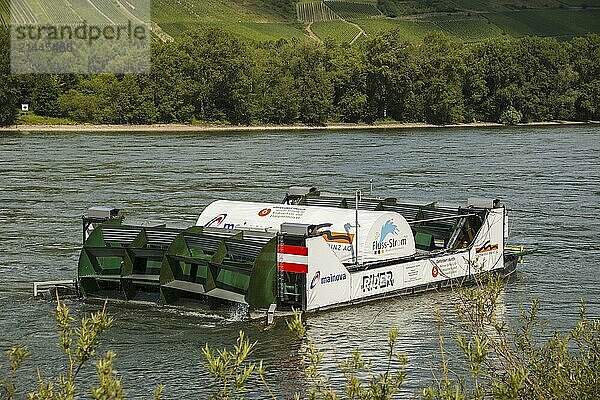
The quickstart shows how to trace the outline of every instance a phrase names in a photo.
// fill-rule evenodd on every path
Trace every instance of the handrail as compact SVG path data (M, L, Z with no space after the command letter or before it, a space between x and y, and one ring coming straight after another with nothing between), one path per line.
M450 216L444 217L439 217L427 219L408 221L409 225L415 224L428 222L443 221L445 220L460 219L473 216L477 216L477 214L463 214L461 215Z

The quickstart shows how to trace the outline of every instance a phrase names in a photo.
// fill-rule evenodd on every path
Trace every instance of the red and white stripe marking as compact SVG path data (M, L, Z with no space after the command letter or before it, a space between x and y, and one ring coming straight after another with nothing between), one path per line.
M281 271L306 274L308 271L308 248L303 246L285 245L278 245L277 250L277 268Z

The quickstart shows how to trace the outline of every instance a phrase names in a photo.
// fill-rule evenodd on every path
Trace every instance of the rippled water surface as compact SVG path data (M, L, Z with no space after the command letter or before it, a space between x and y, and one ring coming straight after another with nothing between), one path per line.
M523 264L514 280L507 283L502 298L509 317L518 313L518 305L536 297L542 301L542 312L552 328L564 330L576 319L579 298L588 300L590 316L600 317L600 244L600 128L592 126L544 128L445 129L362 132L324 132L140 134L1 134L0 144L0 350L16 343L28 344L33 354L20 384L27 386L37 365L49 376L58 370L60 359L52 316L55 304L31 299L32 281L70 278L75 276L81 236L80 215L91 205L113 205L124 209L129 218L168 221L177 226L192 225L202 208L217 198L280 201L289 185L300 184L341 191L368 186L369 178L374 180L375 194L410 199L459 203L470 197L499 197L513 210L511 242L539 249ZM208 310L190 311L154 307L110 305L116 321L104 344L118 353L117 366L129 398L147 398L157 382L165 383L167 398L208 398L211 384L201 364L200 348L207 342L218 347L233 343L240 328L259 342L256 356L265 360L274 390L284 398L304 386L298 356L299 343L288 333L282 321L267 331L260 323L241 322L238 309L216 314ZM376 362L384 354L387 330L395 326L400 327L400 347L410 358L405 397L417 397L420 388L430 382L437 341L434 311L441 308L451 315L452 293L442 292L384 301L308 316L309 335L326 354L325 370L339 380L337 365L350 350L358 348ZM75 302L69 304L77 315L97 309L99 305ZM257 392L248 397L265 398L264 393Z

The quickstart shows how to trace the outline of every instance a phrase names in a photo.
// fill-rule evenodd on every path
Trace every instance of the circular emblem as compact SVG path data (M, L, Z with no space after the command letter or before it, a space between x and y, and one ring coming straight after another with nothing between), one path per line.
M259 216L264 217L270 214L271 213L271 209L269 208L265 208L261 210L258 213Z
M434 265L432 269L432 275L434 278L438 276L439 272L439 268L438 267Z

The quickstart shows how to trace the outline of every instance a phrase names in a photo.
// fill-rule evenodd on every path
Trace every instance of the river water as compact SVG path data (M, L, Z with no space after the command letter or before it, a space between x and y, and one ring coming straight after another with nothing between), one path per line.
M537 248L511 282L507 282L502 297L509 321L518 313L518 305L539 297L550 328L566 331L577 318L579 299L587 299L589 316L600 317L600 290L598 270L600 263L600 128L596 126L563 126L538 128L436 129L342 132L90 134L0 134L0 350L16 343L26 344L33 354L18 382L25 389L34 384L36 366L47 377L58 372L64 360L59 352L52 314L55 303L31 299L33 281L74 278L81 237L80 216L90 205L113 205L124 209L129 219L167 221L176 226L192 225L203 207L218 198L279 202L289 185L313 185L324 189L350 192L374 180L374 194L409 199L460 203L471 197L495 197L503 199L511 211L511 243ZM116 365L129 398L147 398L158 383L166 384L166 398L208 398L213 384L202 367L200 349L206 343L219 347L232 344L241 328L257 343L256 358L264 358L269 382L280 398L290 398L292 392L304 388L298 351L300 346L281 321L269 330L257 322L241 322L239 309L216 313L207 310L187 311L154 307L111 304L108 311L117 319L102 348L117 351ZM431 382L431 369L438 362L435 311L442 310L452 322L452 292L440 292L384 301L308 316L308 335L325 353L323 371L332 376L335 385L341 380L338 365L351 350L360 349L378 371L382 368L388 329L400 328L399 349L410 358L403 397L417 398L421 389ZM75 316L98 309L97 304L69 302ZM91 385L95 371L91 366L82 373L83 389ZM248 393L249 398L266 398L262 389ZM452 341L453 327L447 327L448 341Z

